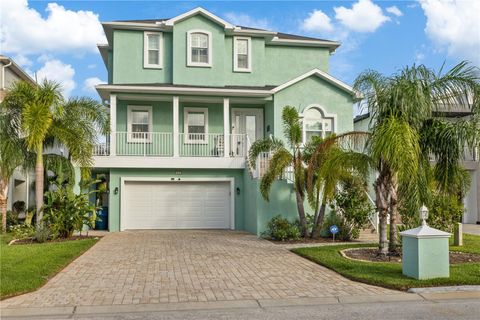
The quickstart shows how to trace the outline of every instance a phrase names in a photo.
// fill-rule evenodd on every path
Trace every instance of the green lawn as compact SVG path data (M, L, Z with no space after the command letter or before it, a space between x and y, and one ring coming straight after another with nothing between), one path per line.
M473 263L450 266L450 278L442 278L422 281L409 278L402 275L402 264L394 263L364 262L347 259L341 256L340 251L347 248L366 247L371 247L371 244L358 244L354 245L345 245L293 249L292 251L308 259L335 271L349 279L374 285L401 290L406 290L410 288L417 287L460 285L480 285L480 263ZM449 247L453 251L457 251L475 253L480 253L480 236L468 235L464 235L464 247Z
M16 295L34 290L42 286L46 281L52 277L74 259L80 255L96 243L97 239L91 239L39 244L21 245L7 246L8 242L12 239L10 234L0 234L0 299Z

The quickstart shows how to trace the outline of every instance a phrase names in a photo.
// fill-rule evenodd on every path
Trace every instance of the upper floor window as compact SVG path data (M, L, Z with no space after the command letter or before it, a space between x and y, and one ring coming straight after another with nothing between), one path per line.
M211 67L212 63L212 40L211 33L207 31L199 30L192 30L187 33L188 40L187 57L187 66L207 67Z
M162 68L163 61L162 60L162 33L158 32L144 32L144 68Z
M311 140L312 137L315 136L325 138L331 135L334 131L334 120L335 116L329 115L325 115L321 109L316 107L310 107L304 112L303 125L303 140L305 143Z
M234 71L239 72L251 72L251 38L247 37L234 37L234 49L233 47L234 53Z
M184 124L185 142L192 143L207 143L208 125L208 108L184 108Z
M127 142L139 142L150 141L150 133L152 130L152 106L128 106L127 123Z

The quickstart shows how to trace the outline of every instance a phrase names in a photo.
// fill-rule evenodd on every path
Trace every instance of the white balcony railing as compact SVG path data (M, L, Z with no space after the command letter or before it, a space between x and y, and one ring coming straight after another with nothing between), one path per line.
M114 132L116 143L114 150L117 156L141 156L170 157L174 157L174 144L173 133L157 132ZM180 157L225 157L225 141L224 134L216 133L210 133L206 134L200 133L189 134L181 132L178 136L178 151ZM228 136L230 147L229 157L246 157L247 152L246 135L242 134L232 134ZM108 138L105 142L98 144L94 147L94 156L109 156L111 147Z

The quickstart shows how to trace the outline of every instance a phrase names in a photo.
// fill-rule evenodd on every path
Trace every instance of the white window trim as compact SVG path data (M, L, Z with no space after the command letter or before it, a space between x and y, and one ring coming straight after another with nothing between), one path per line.
M212 67L213 55L212 40L212 36L211 32L205 30L195 29L193 30L189 30L187 33L187 66L192 67ZM192 61L192 54L191 50L192 46L191 35L194 33L202 33L207 35L208 37L208 61L207 63L195 62Z
M302 120L302 142L303 144L307 143L306 138L306 124L304 120L306 111L313 108L319 110L322 115L322 120L327 119L332 119L333 121L332 133L336 133L337 131L337 115L335 114L329 114L325 112L325 108L318 104L311 104L305 108L300 116ZM322 124L322 135L324 131L323 126L323 121Z
M163 33L161 32L157 32L145 31L144 34L144 68L151 69L162 69L163 67ZM148 35L158 35L159 37L159 64L149 64L148 61Z
M237 36L233 37L233 68L234 72L250 72L252 71L252 67L251 60L252 62L251 47L251 37L242 37ZM240 68L238 67L237 48L237 40L247 40L247 44L248 50L247 55L248 53L248 68Z
M187 144L208 144L208 108L191 107L187 107L185 108L184 109L184 143ZM204 113L205 123L205 134L204 132L205 137L204 140L190 140L189 138L188 125L188 113L190 112L200 112Z
M131 143L138 142L146 142L150 143L151 141L151 134L149 134L147 138L146 139L142 138L133 138L132 133L133 135L132 129L131 131L132 121L132 111L146 111L148 112L149 124L148 122L149 127L149 131L147 132L152 133L153 126L152 115L152 106L131 105L127 105L127 142L133 142Z

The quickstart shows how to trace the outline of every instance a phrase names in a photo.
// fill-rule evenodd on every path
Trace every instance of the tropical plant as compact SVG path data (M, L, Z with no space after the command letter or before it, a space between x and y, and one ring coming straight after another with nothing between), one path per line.
M376 205L380 220L379 233L379 254L395 253L397 245L397 218L399 205L412 212L417 212L422 203L427 203L431 195L428 188L429 174L437 183L437 192L444 194L452 194L451 186L456 185L463 175L458 161L462 159L465 146L473 147L478 146L479 136L478 126L479 122L478 112L480 108L479 70L463 61L444 74L442 70L438 73L422 65L407 67L390 77L386 77L375 71L366 71L355 80L355 88L363 93L371 118L372 131L367 143L367 160L374 165L378 175L374 184L376 195ZM472 119L450 122L439 117L444 112L453 108L473 113ZM387 217L390 213L390 241L387 249ZM431 155L436 159L432 172L430 165Z
M297 209L302 236L306 237L308 235L306 218L304 206L305 194L305 170L302 152L302 128L298 112L295 107L289 106L285 106L282 112L282 118L284 133L288 146L284 145L283 141L276 138L270 137L260 140L255 141L252 145L249 151L249 160L252 165L255 166L257 158L262 152L270 152L272 154L267 171L262 177L260 185L260 191L264 199L268 202L270 190L275 180L281 178L288 167L292 167L294 175L294 188L296 196Z
M44 158L44 150L47 145L63 146L68 152L68 159L75 162L82 168L88 168L92 162L91 158L98 130L105 134L108 129L108 118L105 108L97 102L89 98L71 98L67 101L62 97L60 84L46 80L40 84L35 86L25 82L16 82L6 96L2 104L2 117L10 121L2 121L0 131L8 132L14 136L13 141L23 146L22 150L26 150L35 156L35 165L37 222L43 221L41 209L43 204L45 163ZM16 167L21 163L17 162L8 167Z
M81 231L84 225L92 226L92 220L96 219L96 213L97 207L89 202L89 193L76 194L69 188L59 188L54 191L48 191L44 194L46 200L43 209L44 214L43 221L51 233L53 238L67 238L73 235L73 231Z

